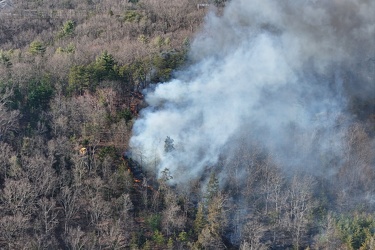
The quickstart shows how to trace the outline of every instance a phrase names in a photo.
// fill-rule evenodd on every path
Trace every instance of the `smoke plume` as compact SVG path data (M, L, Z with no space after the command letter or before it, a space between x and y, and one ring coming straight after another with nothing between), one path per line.
M143 110L139 119L135 122L131 142L133 157L147 167L159 172L168 167L176 182L180 182L199 177L206 169L215 165L222 156L230 163L231 153L243 143L255 144L274 156L275 160L286 170L297 169L318 174L323 160L330 161L340 158L345 127L354 119L347 110L351 98L367 99L375 92L374 82L375 56L375 2L370 0L334 0L330 1L316 0L297 1L257 0L234 0L227 3L223 13L218 16L213 11L208 14L203 29L192 42L189 57L191 63L170 82L162 83L147 91L146 100L149 106ZM174 150L164 150L166 137L173 139Z

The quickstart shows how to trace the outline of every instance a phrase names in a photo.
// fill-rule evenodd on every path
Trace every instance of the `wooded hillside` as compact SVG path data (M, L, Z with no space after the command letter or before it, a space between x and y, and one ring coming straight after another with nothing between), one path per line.
M375 129L375 102L369 97L365 102L353 98L350 108L356 119L345 134L347 158L334 161L319 159L327 165L334 165L337 171L328 178L319 177L300 172L286 174L262 148L244 143L231 158L231 169L223 169L220 162L200 178L189 182L187 186L172 185L173 174L166 168L159 177L154 172L142 168L142 162L137 162L126 154L134 120L146 105L142 91L154 84L170 80L175 72L189 65L188 51L191 42L202 26L206 13L210 10L219 15L226 1L211 1L209 6L198 7L200 0L103 0L26 1L15 0L10 4L0 8L0 249L318 249L375 249L374 183L375 171L374 133ZM221 183L216 168L226 173L230 182ZM168 136L165 141L165 152L173 150L173 141Z

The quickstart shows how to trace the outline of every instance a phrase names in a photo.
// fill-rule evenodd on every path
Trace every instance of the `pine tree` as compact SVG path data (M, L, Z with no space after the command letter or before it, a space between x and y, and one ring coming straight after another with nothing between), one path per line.
M218 193L219 189L219 181L214 172L212 172L210 176L210 178L207 187L206 192L204 197L206 200L206 206L210 205L209 204L212 200Z
M174 242L173 244L173 239L170 237L167 243L167 248L170 250L174 249L173 248Z
M196 217L194 223L194 231L196 235L200 235L199 234L204 227L206 223L205 220L204 216L203 205L200 203L199 202L198 209L196 215Z
M150 241L146 240L146 241L143 247L143 250L151 250L152 249L151 246Z
M166 139L165 138L164 151L167 153L171 152L175 149L174 146L174 141L175 140L171 139L168 135Z

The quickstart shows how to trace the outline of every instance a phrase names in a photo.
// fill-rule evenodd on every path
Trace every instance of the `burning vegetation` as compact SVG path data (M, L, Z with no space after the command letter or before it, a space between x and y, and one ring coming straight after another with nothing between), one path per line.
M357 0L326 1L322 0L294 1L256 0L209 1L181 0L45 1L0 1L0 249L329 249L375 249L375 183L375 98L375 27L375 1Z

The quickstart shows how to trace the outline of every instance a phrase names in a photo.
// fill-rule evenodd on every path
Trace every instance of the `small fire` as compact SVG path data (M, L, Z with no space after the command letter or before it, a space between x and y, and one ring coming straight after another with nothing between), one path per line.
M141 180L137 179L134 178L134 182L137 183L141 183Z

